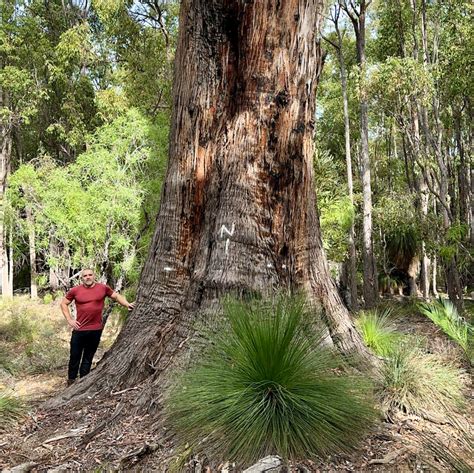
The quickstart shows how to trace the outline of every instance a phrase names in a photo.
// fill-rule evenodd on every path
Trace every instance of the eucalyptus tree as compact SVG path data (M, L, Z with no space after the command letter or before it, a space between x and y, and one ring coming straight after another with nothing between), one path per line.
M190 348L197 319L218 309L220 297L230 293L244 295L267 294L277 290L304 291L312 302L320 304L330 339L342 352L370 358L331 280L321 241L313 183L315 93L322 67L322 55L317 38L323 4L318 0L292 1L277 3L270 0L259 2L193 0L182 2L174 84L173 114L169 161L154 237L141 275L136 307L106 359L89 377L70 391L69 396L92 392L104 385L132 385L145 380L152 388Z
M94 69L100 61L92 42L89 19L90 7L89 2L44 2L36 0L8 0L0 4L0 132L2 137L0 159L0 203L2 207L2 217L0 223L0 269L2 276L4 293L11 294L13 287L13 272L4 270L8 266L13 269L13 261L7 258L7 242L13 239L12 230L7 236L4 218L4 194L8 181L8 177L21 163L44 156L50 156L63 163L71 162L84 147L84 137L100 123L97 114L94 86Z
M13 164L13 159L20 129L31 122L38 112L38 104L44 96L44 90L42 86L37 87L37 81L33 70L25 66L33 55L28 50L26 39L33 40L38 38L38 24L30 21L24 21L20 12L23 6L20 2L7 0L0 4L0 146L0 266L2 295L11 297L13 290L13 277L7 254L7 242L12 236L8 237L5 222L5 214L6 210L5 195L8 180Z
M63 166L50 159L35 160L22 165L12 174L8 191L8 201L16 215L18 230L15 238L28 244L30 259L32 297L37 294L37 275L46 276L45 269L49 268L50 286L66 288L71 284L70 276L85 265L97 268L98 274L113 285L122 285L126 276L131 280L139 265L136 257L142 206L147 194L146 178L154 145L150 135L150 122L133 108L124 115L101 127L88 140L88 150L79 155L74 163ZM50 245L53 238L56 245Z
M455 64L469 72L471 65L466 61L472 30L469 20L469 8L465 2L431 2L407 0L400 2L380 5L377 12L379 18L375 51L382 63L375 76L380 86L381 95L375 91L374 100L386 114L395 117L403 145L407 179L409 190L417 196L416 202L422 221L428 219L429 208L434 209L441 219L439 225L443 230L429 241L423 241L422 246L423 261L421 275L423 294L428 296L428 246L435 264L437 255L443 262L446 286L451 299L462 307L462 283L459 272L464 270L462 261L470 258L463 248L469 239L470 211L465 203L470 195L466 162L466 132L469 127L469 107L470 85L465 79L469 74L459 74ZM433 240L437 240L437 249L433 245ZM433 292L437 293L434 280Z
M360 122L360 151L361 175L363 198L363 268L364 274L363 289L364 299L366 307L373 307L378 302L378 287L377 270L373 245L372 210L371 169L369 150L368 107L368 102L366 82L366 30L367 10L372 2L365 0L354 1L340 0L339 4L351 21L356 38L357 61L359 68Z
M354 207L354 193L351 152L350 122L348 96L347 73L343 52L343 39L345 35L345 29L341 31L340 23L340 19L342 8L337 2L330 10L330 19L334 26L337 37L333 40L327 37L323 38L336 50L339 66L343 104L344 122L344 136L347 183L349 199L352 207ZM354 221L352 221L350 226L348 239L349 251L349 285L351 297L351 309L357 312L358 308L357 287L357 260L355 238Z

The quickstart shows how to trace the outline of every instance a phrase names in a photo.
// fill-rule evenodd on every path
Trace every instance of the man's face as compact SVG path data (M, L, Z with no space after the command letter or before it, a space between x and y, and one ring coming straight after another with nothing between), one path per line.
M95 276L92 270L84 270L81 275L81 279L83 284L88 287L93 285L95 282Z

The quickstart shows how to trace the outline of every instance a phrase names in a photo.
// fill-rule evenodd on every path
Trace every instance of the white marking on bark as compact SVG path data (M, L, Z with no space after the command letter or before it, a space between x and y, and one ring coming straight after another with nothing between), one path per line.
M267 268L271 268L274 266L270 263L267 263Z
M235 224L233 221L232 226L230 231L225 225L223 225L221 226L220 231L220 237L223 238L224 236L224 231L228 235L232 237L235 231ZM229 238L226 239L225 248L225 253L226 255L228 254L229 240L230 242Z
M173 268L169 267L168 268L167 266L162 269L167 272L173 271Z
M282 266L282 269L286 269L286 265L284 263Z
M224 235L224 230L229 236L233 236L235 229L235 224L233 221L232 225L232 229L230 230L224 225L221 226L220 233L222 239Z

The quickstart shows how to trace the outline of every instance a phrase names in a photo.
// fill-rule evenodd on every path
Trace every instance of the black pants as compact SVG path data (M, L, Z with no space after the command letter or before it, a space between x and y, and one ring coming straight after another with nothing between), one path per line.
M73 330L70 345L70 356L68 374L68 378L72 380L76 379L78 372L81 378L89 373L91 368L93 358L99 344L102 332L102 330L79 331Z

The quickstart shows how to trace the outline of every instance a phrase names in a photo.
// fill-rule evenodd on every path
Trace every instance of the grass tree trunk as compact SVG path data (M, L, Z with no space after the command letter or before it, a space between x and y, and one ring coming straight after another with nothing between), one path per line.
M180 34L175 63L174 102L168 167L155 232L139 284L136 307L114 346L99 367L72 391L71 396L104 385L132 385L146 378L160 379L171 365L191 348L197 318L217 309L219 298L229 293L244 295L271 293L276 290L300 290L320 306L331 340L345 354L357 353L370 359L331 280L322 245L313 184L315 93L322 66L321 52L317 38L321 17L322 2L318 0L258 1L186 0L181 5Z

